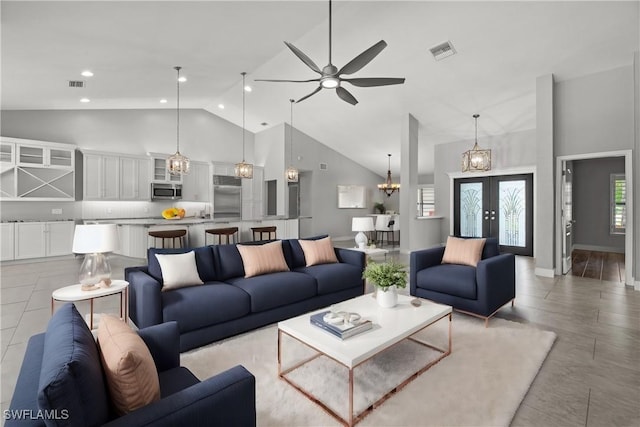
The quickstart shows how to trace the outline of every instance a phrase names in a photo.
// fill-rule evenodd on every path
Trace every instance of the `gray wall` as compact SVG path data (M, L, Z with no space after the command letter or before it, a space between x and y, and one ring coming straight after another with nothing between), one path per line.
M130 154L143 154L150 152L173 154L176 148L176 110L165 109L133 110L38 110L2 111L0 124L2 136L74 144L82 149L106 151ZM238 162L242 159L242 128L204 110L194 109L185 109L180 112L180 151L190 159L205 161ZM246 161L253 161L254 134L246 130Z
M573 244L588 249L596 249L608 250L623 253L625 248L625 235L610 235L610 173L625 173L625 162L623 157L614 157L573 161L573 213L575 222Z

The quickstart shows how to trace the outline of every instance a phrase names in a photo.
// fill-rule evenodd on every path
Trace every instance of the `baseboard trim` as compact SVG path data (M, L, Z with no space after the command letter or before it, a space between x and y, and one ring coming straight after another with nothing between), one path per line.
M573 249L592 251L604 252L617 253L624 254L625 252L624 248L605 246L594 245L574 244Z
M537 267L535 269L535 275L550 278L554 278L555 274L555 273L554 269L541 268Z

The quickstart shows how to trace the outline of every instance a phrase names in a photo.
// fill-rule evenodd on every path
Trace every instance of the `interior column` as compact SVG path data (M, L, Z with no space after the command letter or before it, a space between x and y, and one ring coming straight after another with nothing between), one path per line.
M401 135L401 146L400 157L401 161L400 176L401 191L399 196L400 228L401 237L400 240L400 251L403 253L408 253L416 247L412 242L415 238L415 234L417 226L416 221L417 188L418 182L418 141L419 123L415 117L410 114L408 114L402 118Z

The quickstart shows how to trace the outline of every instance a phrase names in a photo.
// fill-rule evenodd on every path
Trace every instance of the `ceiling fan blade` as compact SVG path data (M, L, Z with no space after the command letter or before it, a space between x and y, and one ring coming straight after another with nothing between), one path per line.
M254 79L254 81L274 82L316 82L321 80L318 78L319 79L299 80L289 80L269 79Z
M338 71L338 75L345 74L350 74L354 73L358 71L366 65L378 55L387 45L385 41L382 40L377 43L366 50L352 60L344 66Z
M322 89L322 86L318 86L314 91L307 95L297 100L296 103L298 103L312 96L318 92Z
M355 86L362 87L370 87L391 85L402 84L405 82L405 78L362 78L344 79L343 77L342 81L346 81Z
M342 87L338 86L336 90L337 95L343 100L351 104L352 105L356 105L358 102L352 94Z
M286 46L300 59L310 68L314 71L319 74L321 74L321 71L319 67L305 54L300 50L290 43L285 41Z

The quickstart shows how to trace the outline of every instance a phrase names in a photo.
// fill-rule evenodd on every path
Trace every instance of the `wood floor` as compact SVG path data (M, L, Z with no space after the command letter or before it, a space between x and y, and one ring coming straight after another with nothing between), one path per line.
M618 253L581 250L574 250L572 253L572 266L571 275L580 277L617 282L624 282L625 274L625 260L624 254Z
M545 278L534 275L535 264L532 258L516 256L516 299L514 308L507 304L496 316L541 329L555 331L557 338L547 358L514 417L511 426L585 426L589 427L640 426L640 293L617 282L584 278L570 275ZM31 335L44 331L51 314L50 299L52 290L75 282L80 261L72 258L60 258L43 262L0 263L1 361L1 410L7 409L11 398L28 339ZM123 279L123 267L144 264L142 260L114 256L112 267L115 279ZM118 298L101 298L96 303L95 312L118 312ZM391 252L388 256L408 265L408 255ZM88 309L87 304L78 308L85 313ZM453 316L465 316L456 312Z

